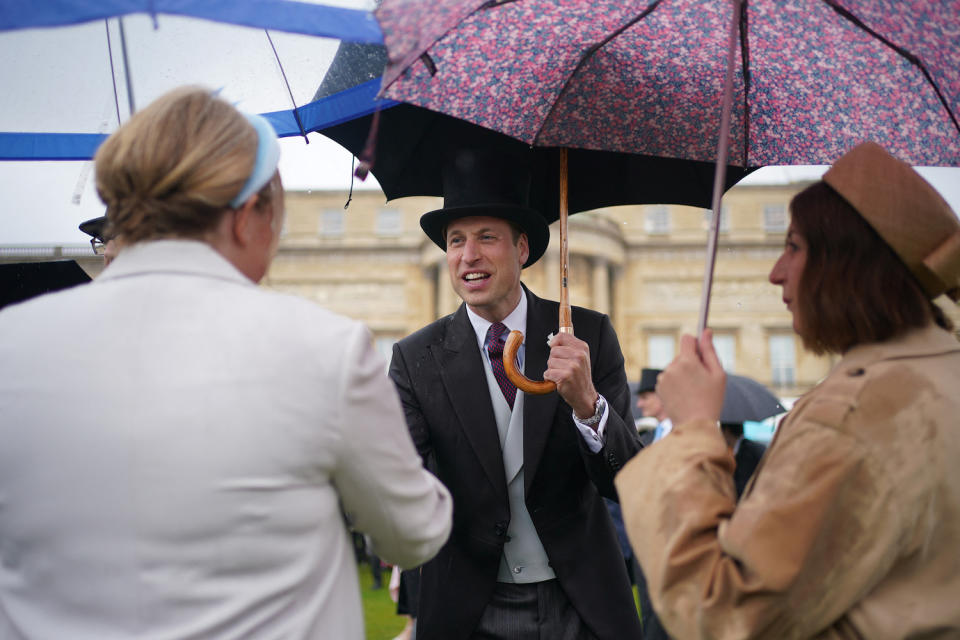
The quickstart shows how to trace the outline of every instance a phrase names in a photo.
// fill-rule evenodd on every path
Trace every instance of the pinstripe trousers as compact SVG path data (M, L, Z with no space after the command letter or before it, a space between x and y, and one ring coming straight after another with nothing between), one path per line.
M491 598L482 614L476 630L471 636L471 640L596 640L595 636L586 626L556 580L550 580L542 582L523 584L498 582Z

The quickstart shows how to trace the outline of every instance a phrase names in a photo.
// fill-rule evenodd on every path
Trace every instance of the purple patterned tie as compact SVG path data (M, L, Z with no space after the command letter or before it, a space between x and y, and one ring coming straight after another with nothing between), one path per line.
M490 357L491 365L494 375L509 406L513 409L516 392L516 386L508 379L503 365L504 335L507 331L507 327L502 323L498 322L491 325L487 333L487 349Z

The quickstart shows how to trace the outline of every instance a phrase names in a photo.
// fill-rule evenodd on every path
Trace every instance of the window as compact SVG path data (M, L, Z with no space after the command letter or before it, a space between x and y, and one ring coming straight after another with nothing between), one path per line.
M648 349L647 360L649 368L663 369L674 359L675 339L672 334L662 334L651 334L648 338Z
M780 204L768 204L764 206L764 231L772 233L786 231L788 226L786 204L778 203Z
M796 382L796 353L793 335L770 335L769 344L771 375L771 381L774 387L783 387L794 386Z
M376 228L376 234L382 236L394 236L399 235L402 229L401 224L401 213L398 209L388 208L384 208L379 210L377 217Z
M735 336L731 334L714 334L713 341L715 350L725 371L732 372L735 370L735 349L736 345Z
M722 233L728 233L730 228L730 211L728 206L722 204L721 209L721 214L719 232ZM711 209L704 210L704 223L706 228L709 229L712 222L713 213Z
M665 206L659 205L646 208L645 217L645 231L649 234L666 234L670 232L670 218L669 209Z
M397 342L397 338L395 336L383 335L374 337L374 348L385 361L388 371L390 360L391 362L393 345Z
M344 212L339 209L327 209L322 212L321 219L320 233L324 236L342 236L344 232Z

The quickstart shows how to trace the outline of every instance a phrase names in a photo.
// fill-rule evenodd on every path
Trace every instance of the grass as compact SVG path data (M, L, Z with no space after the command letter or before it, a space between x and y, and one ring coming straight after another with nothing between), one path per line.
M369 565L361 562L358 566L362 602L366 632L366 640L391 640L398 635L405 625L406 618L396 614L396 604L390 599L388 587L390 576L390 568L384 568L382 572L382 580L383 586L379 589L372 589L373 582Z
M384 568L382 574L383 588L372 590L372 577L369 565L361 562L358 567L366 632L366 640L392 640L405 626L406 618L396 614L396 604L390 599L388 585L390 574L390 569ZM633 591L639 614L639 604L635 586Z

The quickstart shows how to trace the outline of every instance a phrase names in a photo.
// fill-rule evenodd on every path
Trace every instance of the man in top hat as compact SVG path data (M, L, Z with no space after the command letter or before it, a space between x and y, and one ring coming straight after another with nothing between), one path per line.
M95 253L104 257L104 267L108 266L116 256L120 248L120 243L116 238L108 237L105 231L107 224L107 216L101 216L99 217L90 219L83 222L79 225L79 229L85 233L91 236L91 244Z
M657 420L656 428L642 440L645 445L660 439L670 432L672 424L667 416L662 402L656 392L656 385L657 377L663 370L650 368L644 368L641 373L641 379L637 391L636 405L642 412L644 417L651 417Z
M464 302L458 310L396 343L389 372L398 389L411 433L423 460L447 486L454 498L454 527L450 538L435 559L423 566L417 640L457 640L471 638L609 639L640 636L640 626L625 566L602 496L616 498L611 481L621 466L641 449L629 411L630 396L618 341L608 316L574 306L571 314L576 333L547 337L558 330L558 302L542 300L521 284L521 271L543 255L550 237L544 217L526 206L528 175L523 159L461 150L444 175L444 208L422 215L421 228L445 252L452 286ZM557 393L525 396L502 375L502 341L510 330L522 330L526 342L520 353L527 376L555 381Z

